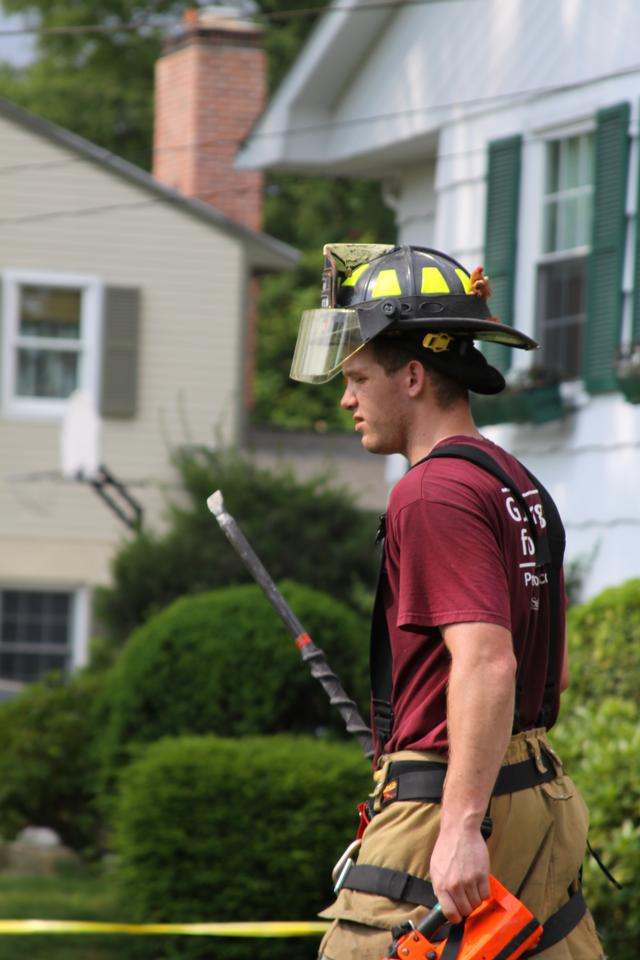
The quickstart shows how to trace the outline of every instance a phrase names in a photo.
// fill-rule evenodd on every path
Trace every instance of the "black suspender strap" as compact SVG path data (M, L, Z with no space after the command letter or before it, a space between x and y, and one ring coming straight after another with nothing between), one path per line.
M548 949L566 937L577 925L585 914L587 909L581 886L576 891L570 894L569 900L554 914L544 923L542 936L536 947L524 954L523 959L532 957Z
M381 515L375 543L381 544L381 557L371 625L370 642L370 677L372 720L373 732L379 753L384 752L384 748L391 735L393 724L393 715L391 703L392 683L392 657L384 601L384 585L386 581L385 554L386 525L385 516Z
M452 925L443 951L441 955L441 960L457 960L462 944L465 924L463 920L462 922Z
M432 908L436 902L436 898L430 882L403 871L390 869L377 866L354 864L347 873L341 887L361 892L384 896L393 900Z

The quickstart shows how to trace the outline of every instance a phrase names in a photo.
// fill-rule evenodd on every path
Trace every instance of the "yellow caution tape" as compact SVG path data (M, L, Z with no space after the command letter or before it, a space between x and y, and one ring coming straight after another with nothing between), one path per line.
M83 921L26 919L22 920L0 920L0 935L69 934L90 934L94 933L144 935L176 935L269 938L316 935L323 934L328 928L330 924L321 921L305 922L300 921L193 923L179 924L175 923L137 924Z

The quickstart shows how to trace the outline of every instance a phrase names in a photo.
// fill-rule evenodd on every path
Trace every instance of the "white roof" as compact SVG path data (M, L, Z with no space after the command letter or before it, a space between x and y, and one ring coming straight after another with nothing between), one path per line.
M439 131L451 121L549 97L559 90L583 88L586 113L590 111L590 88L610 77L640 72L637 38L640 34L640 4L635 0L618 0L612 4L581 0L543 3L537 0L401 0L335 0L317 26L239 155L239 167L380 176L391 172L399 163L435 153Z

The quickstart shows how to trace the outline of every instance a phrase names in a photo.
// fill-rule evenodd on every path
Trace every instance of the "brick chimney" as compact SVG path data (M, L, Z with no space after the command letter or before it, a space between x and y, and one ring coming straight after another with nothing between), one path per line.
M155 84L154 177L186 195L206 202L233 219L255 230L261 230L263 177L260 172L234 170L233 164L237 151L263 109L266 89L266 56L262 47L262 28L240 17L238 9L230 5L186 10L179 33L166 41L163 54L156 64Z

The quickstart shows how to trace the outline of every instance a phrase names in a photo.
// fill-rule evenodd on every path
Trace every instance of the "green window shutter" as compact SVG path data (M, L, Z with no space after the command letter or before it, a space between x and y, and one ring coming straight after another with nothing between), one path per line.
M515 279L522 139L519 135L489 143L485 232L485 270L490 278L492 293L490 305L493 314L506 324L513 325L513 311ZM483 349L488 361L504 372L509 368L511 360L511 349L498 344L484 344Z
M585 386L590 393L601 393L616 389L614 365L620 339L622 306L622 280L626 226L625 207L628 168L630 107L628 103L622 103L598 112L595 140L594 195L592 237L592 248L589 258L587 282L587 318L585 344Z
M631 336L633 344L640 344L640 162L638 168L638 190L636 202L635 219L635 237L633 294L632 317L632 327Z
M137 289L108 287L105 293L100 414L105 418L131 418L135 416L137 407L137 389L140 315L140 293Z

